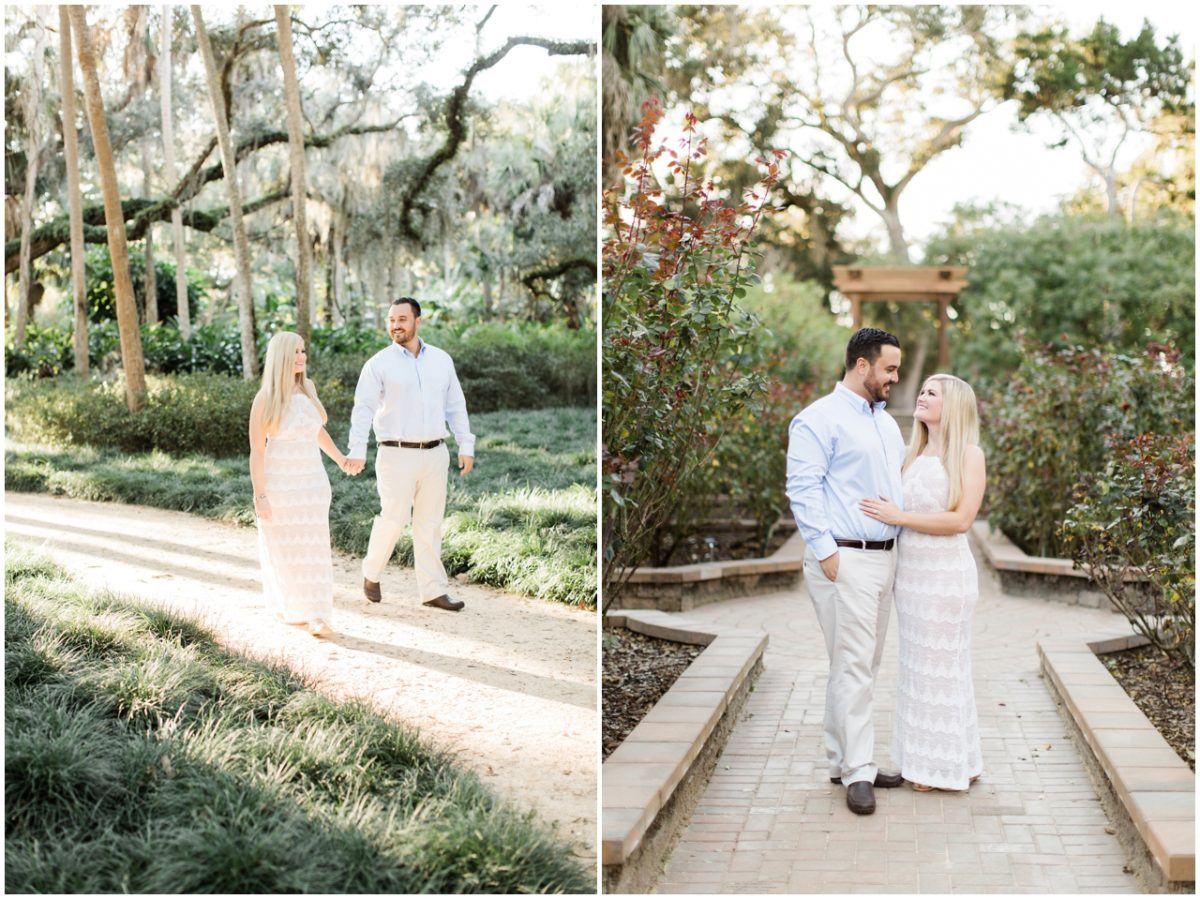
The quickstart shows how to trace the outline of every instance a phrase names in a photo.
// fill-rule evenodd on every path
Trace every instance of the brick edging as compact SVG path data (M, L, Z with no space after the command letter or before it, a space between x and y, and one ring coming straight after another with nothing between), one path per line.
M1195 871L1195 776L1128 696L1097 657L1096 652L1112 652L1145 644L1144 638L1131 636L1107 640L1055 639L1038 642L1038 650L1049 687L1061 698L1061 706L1098 788L1134 870L1152 892L1194 892Z
M649 888L659 872L663 855L673 841L673 829L691 810L679 801L682 788L711 768L762 665L762 657L768 641L767 633L729 629L654 610L621 610L606 616L606 623L660 638L707 646L683 674L602 765L602 827L601 854L606 891L641 892Z

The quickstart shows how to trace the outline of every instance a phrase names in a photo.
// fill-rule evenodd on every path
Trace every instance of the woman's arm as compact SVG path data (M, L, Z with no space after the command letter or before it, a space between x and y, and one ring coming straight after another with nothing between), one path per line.
M347 458L338 448L323 426L318 435L318 443L322 451L338 465L344 472L346 467Z
M263 410L266 400L261 390L255 397L251 408L249 426L250 460L250 472L254 498L253 503L256 515L261 519L270 520L272 510L266 497L265 478L265 451L267 440L263 420Z
M964 479L962 496L955 509L938 513L917 513L902 510L884 496L876 500L866 499L860 502L860 507L864 514L886 524L897 525L923 533L934 535L952 535L968 531L974 522L981 506L986 483L986 472L984 455L980 447L973 445L966 447L964 455Z

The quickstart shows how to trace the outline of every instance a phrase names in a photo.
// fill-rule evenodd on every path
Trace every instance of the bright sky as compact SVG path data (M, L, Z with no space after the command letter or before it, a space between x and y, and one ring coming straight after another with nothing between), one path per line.
M1009 103L971 123L962 147L941 155L914 179L901 198L901 217L911 242L919 245L949 219L952 207L960 202L1003 200L1038 214L1054 210L1061 199L1074 194L1093 177L1082 161L1074 143L1052 151L1045 145L1058 134L1048 126L1037 126L1029 132L1013 129L1017 116ZM1101 17L1117 26L1126 39L1140 30L1143 18L1148 18L1160 37L1179 33L1184 53L1195 60L1197 31L1195 13L1185 11L1182 4L1105 2L1060 6L1073 29L1087 30ZM863 206L846 231L847 236L859 237L874 234L882 241L884 232L877 216ZM1124 162L1131 162L1142 148L1133 144L1123 148Z
M500 2L484 27L480 52L486 54L498 48L511 36L533 36L558 40L598 39L599 27L599 6L564 3L552 6ZM512 49L501 62L477 77L472 88L489 100L525 100L538 91L542 79L552 74L562 62L581 57L551 56L541 47L519 46ZM421 76L434 84L450 88L461 81L461 73L475 58L475 46L466 43L456 48L449 48L439 61ZM482 18L488 6L480 4L476 18Z

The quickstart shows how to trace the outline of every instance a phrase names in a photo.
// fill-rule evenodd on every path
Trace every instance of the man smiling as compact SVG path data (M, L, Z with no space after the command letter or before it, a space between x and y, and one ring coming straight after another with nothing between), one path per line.
M825 748L832 782L847 786L847 805L856 815L875 812L874 787L899 787L903 781L900 775L881 772L875 766L872 698L890 613L896 561L895 540L900 529L865 516L858 506L861 499L886 495L902 503L901 471L905 448L899 426L884 409L892 385L898 381L901 353L898 338L884 331L867 327L854 333L847 346L844 377L829 394L804 409L791 421L787 459L787 495L805 545L804 574L830 658L824 719Z
M380 579L403 528L412 522L415 572L420 599L425 606L459 612L465 604L448 596L448 580L441 558L441 534L446 500L449 454L446 444L447 424L457 443L460 475L467 476L473 468L475 435L471 434L465 399L450 355L419 338L421 307L416 299L405 297L392 301L386 324L393 343L367 361L359 377L351 419L347 472L358 475L364 468L369 434L373 425L377 443L376 472L381 511L374 520L367 553L363 562L364 594L370 602L381 602Z

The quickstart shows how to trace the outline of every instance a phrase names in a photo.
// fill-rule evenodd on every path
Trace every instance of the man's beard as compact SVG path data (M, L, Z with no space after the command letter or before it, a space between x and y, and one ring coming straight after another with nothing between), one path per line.
M872 402L886 402L887 398L887 391L890 386L889 384L883 384L878 381L872 380L864 380L864 386L871 398Z

